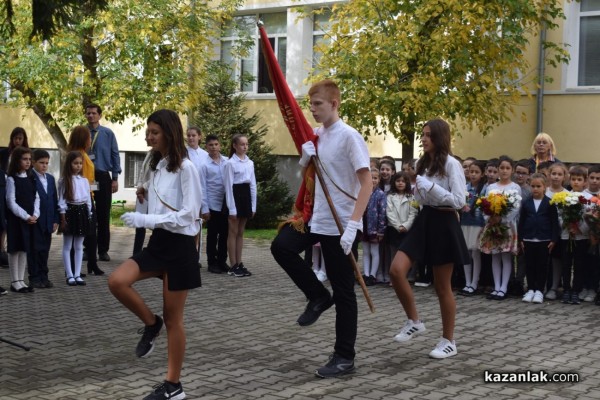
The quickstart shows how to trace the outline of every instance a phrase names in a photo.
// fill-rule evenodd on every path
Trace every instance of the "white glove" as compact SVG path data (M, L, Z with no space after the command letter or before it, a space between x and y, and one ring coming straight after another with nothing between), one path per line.
M151 214L144 214L137 212L127 212L122 215L121 219L127 227L138 228L154 229L156 224L156 216Z
M428 192L433 188L434 184L433 182L432 182L428 179L420 175L417 175L416 178L417 189L419 190L423 190L427 192Z
M357 221L350 220L348 223L346 228L342 236L341 235L340 243L343 250L346 255L350 253L353 244L356 238L357 230L361 228L361 224Z
M306 141L302 146L302 155L300 160L299 163L302 167L306 167L308 165L310 161L312 156L316 156L316 149L313 142L311 141Z

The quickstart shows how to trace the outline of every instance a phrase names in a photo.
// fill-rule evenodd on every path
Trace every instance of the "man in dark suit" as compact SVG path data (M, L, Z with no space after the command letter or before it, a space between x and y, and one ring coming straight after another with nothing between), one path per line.
M51 237L58 227L59 219L58 199L55 179L51 174L47 173L50 156L48 152L44 150L38 149L33 152L33 172L32 176L36 183L36 188L40 201L40 215L36 223L33 228L34 232L32 236L32 251L28 253L29 275L29 280L30 286L37 288L49 288L54 286L48 279L48 259L51 242Z

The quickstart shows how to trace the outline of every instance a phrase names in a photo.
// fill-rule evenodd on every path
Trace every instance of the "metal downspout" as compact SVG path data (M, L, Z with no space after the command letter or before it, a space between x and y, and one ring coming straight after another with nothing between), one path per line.
M537 116L536 131L534 136L543 131L543 116L544 112L543 107L543 103L545 79L545 51L544 44L546 40L546 27L544 23L541 28L540 35L539 53L538 68L538 75L537 102L537 107L536 114Z

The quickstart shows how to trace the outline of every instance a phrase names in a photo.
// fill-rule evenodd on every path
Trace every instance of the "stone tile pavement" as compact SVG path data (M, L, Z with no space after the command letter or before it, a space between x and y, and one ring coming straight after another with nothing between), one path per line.
M427 355L442 334L437 300L432 288L415 288L418 309L429 330L424 335L402 345L391 340L406 319L392 289L381 285L370 289L377 310L373 315L359 293L359 332L355 374L339 379L323 380L313 377L314 369L324 364L332 348L334 327L334 311L330 310L313 326L301 328L294 323L305 305L304 298L270 256L269 243L247 240L245 251L245 265L255 274L247 279L207 273L203 267L203 287L189 293L186 315L188 342L182 380L188 399L432 399L596 399L600 397L600 307L589 304L570 306L550 301L541 305L525 304L515 297L499 303L479 297L457 298L457 356L446 360L431 360ZM39 289L33 294L10 293L0 298L0 337L31 346L29 353L0 342L0 399L139 399L148 393L152 385L163 379L166 365L165 335L160 337L153 354L148 359L137 359L134 354L140 322L116 302L107 289L106 276L86 278L88 285L84 287L67 287L64 281L60 252L62 237L54 237L51 257L51 278L56 286L51 289ZM497 372L538 371L579 373L579 383L484 383L484 369ZM134 231L126 228L113 228L111 262L100 265L108 273L131 253ZM160 312L161 298L159 281L151 280L138 283L137 288L153 308ZM0 284L7 288L8 270L1 269Z

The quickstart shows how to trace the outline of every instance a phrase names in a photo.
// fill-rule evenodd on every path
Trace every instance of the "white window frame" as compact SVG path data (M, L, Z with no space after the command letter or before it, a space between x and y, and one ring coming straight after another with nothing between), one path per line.
M263 57L259 50L260 46L260 36L257 26L251 36L253 38L254 44L249 57L252 57L253 63L253 67L252 74L255 79L251 84L253 89L249 91L244 91L242 87L238 88L240 92L252 97L274 97L274 92L262 93L258 91L259 77L259 68L261 56ZM289 45L289 41L286 28L286 32L280 33L269 33L267 38L276 40L275 41L274 49L276 58L279 60L278 50L281 38L287 40L286 47L286 52ZM242 69L242 58L234 59L234 79L239 83ZM228 41L234 46L239 37L233 36L220 37L221 43ZM239 15L238 17L249 17L258 19L261 14L267 14L267 12L259 12L261 13ZM268 12L269 14L276 13L288 13L285 11L279 11L275 12ZM222 61L223 59L221 53L219 56ZM287 75L287 71L283 71L284 75ZM288 57L286 53L286 64Z
M565 42L569 45L568 50L570 54L570 62L564 66L563 71L564 81L562 86L565 91L581 91L585 92L592 91L600 91L600 85L586 86L579 85L579 67L580 21L582 17L595 16L600 16L600 11L584 12L580 12L581 3L578 1L573 1L565 4L565 23L564 36Z

